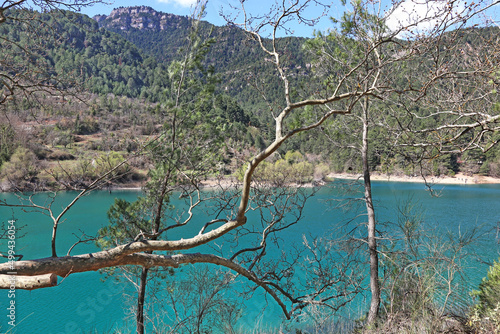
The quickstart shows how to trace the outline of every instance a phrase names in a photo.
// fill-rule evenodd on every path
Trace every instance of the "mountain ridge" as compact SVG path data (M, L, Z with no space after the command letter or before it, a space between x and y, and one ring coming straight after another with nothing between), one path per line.
M245 109L254 112L270 108L252 86L257 80L268 95L268 100L275 100L281 105L285 102L279 92L282 82L278 74L257 43L249 38L242 29L233 25L216 26L206 21L201 20L199 26L199 33L203 35L204 39L212 38L214 42L207 55L205 65L212 66L219 75L222 83L221 93L226 93L235 98ZM187 44L191 18L157 11L147 6L117 7L108 15L94 16L100 27L117 34L121 36L142 50L145 54L163 62L168 63L180 57L179 53ZM286 49L286 56L283 60L295 81L309 74L309 62L306 55L302 49L303 44L308 39L301 37L286 37L277 39L278 47ZM273 72L272 76L266 75Z
M159 12L148 6L132 6L130 7L120 7L113 9L109 15L97 15L91 18L100 23L107 20L109 21L108 25L123 30L127 30L131 28L141 29L162 30L166 30L175 21L179 22L189 20L187 17L163 12Z

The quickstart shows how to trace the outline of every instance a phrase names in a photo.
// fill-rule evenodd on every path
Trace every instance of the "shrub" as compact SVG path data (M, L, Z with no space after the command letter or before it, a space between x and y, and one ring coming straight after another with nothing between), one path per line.
M472 292L473 296L477 297L478 302L471 312L470 321L471 326L479 333L500 333L500 262L495 261L489 270L486 276L479 285L478 289Z
M15 187L21 189L25 188L27 184L33 182L38 173L38 160L33 152L23 147L18 147L13 154L8 162L4 163L0 171L0 179L6 180Z
M383 284L381 317L376 330L367 327L363 334L374 333L396 334L409 333L466 333L463 316L468 302L465 292L467 279L460 263L467 258L469 248L476 240L477 231L473 229L459 235L452 233L445 233L439 229L433 230L429 225L424 223L423 209L409 200L398 208L398 218L395 224L388 223L387 228L390 232L385 239L393 239L389 242L381 241L379 245L380 257L380 271Z

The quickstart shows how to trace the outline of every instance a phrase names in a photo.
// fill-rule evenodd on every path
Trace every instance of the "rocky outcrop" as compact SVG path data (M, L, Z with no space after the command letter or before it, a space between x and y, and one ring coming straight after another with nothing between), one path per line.
M101 27L103 25L116 29L125 30L135 29L162 30L181 28L185 26L188 20L187 17L166 13L156 11L152 8L147 6L137 6L133 7L120 7L113 10L109 16L103 15L96 15L93 19L97 21Z

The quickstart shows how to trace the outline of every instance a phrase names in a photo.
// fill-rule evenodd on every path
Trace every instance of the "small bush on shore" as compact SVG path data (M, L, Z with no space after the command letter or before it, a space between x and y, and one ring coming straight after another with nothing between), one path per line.
M478 298L478 302L471 312L469 322L475 333L500 333L500 262L495 261L489 270L486 276L479 285L478 290L473 291L472 295Z

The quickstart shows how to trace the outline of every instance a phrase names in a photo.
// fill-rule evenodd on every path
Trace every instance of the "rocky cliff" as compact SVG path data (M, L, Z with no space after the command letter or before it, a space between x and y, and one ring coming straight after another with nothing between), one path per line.
M103 15L98 15L93 18L101 25L105 25L109 28L127 31L133 28L143 30L164 30L182 28L186 27L189 19L187 17L166 13L156 11L152 8L147 6L138 6L134 7L120 7L113 10L109 16Z

